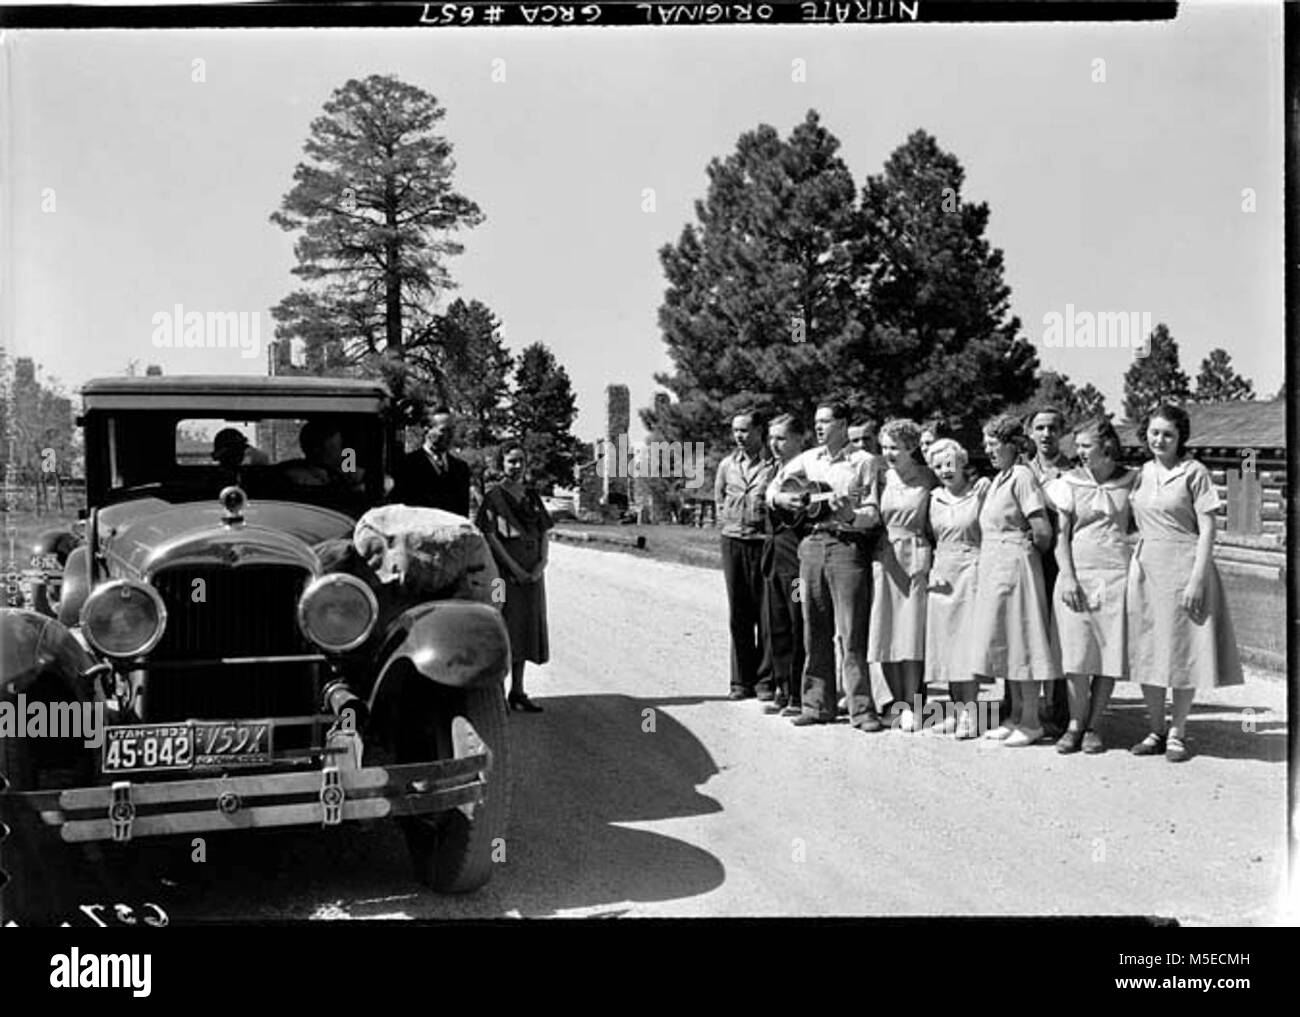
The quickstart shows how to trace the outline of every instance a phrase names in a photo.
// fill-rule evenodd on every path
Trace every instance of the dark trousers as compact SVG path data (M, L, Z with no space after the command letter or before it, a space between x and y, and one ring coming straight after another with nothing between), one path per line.
M731 646L731 668L730 683L733 690L762 693L771 691L771 664L766 645L764 616L765 584L761 564L764 540L760 539L748 540L721 536L722 565L729 606Z
M766 628L773 678L776 688L786 693L792 706L799 706L802 701L801 690L805 656L801 602L796 593L799 576L798 546L801 538L794 530L783 530L768 538L764 548L763 569L766 586Z
M852 722L876 712L865 655L869 614L863 608L864 599L870 600L872 587L870 556L864 545L829 534L815 532L803 540L799 547L800 574L806 657L802 693L802 711L829 722L837 714L835 645L837 641L842 651L843 682Z
M1057 728L1062 732L1067 728L1069 720L1068 684L1065 679L1041 682L1043 694L1039 710L1039 723ZM1053 624L1052 600L1059 567L1053 549L1040 557L1047 594L1047 623L1049 627ZM1001 716L1008 718L1012 717L1011 686L1009 680L1005 685Z

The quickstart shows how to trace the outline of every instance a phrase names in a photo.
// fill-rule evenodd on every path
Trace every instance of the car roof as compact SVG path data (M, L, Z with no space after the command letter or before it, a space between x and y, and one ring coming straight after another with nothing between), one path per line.
M81 387L85 411L129 409L133 410L168 409L190 412L234 411L311 413L318 412L364 413L381 411L388 401L388 388L376 380L291 375L269 376L241 375L153 375L149 376L120 376L92 379Z

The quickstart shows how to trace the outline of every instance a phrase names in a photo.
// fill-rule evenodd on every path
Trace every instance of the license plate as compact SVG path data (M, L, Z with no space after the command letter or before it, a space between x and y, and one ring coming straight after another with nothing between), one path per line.
M219 722L193 721L179 724L135 725L107 729L103 752L103 771L107 773L188 770L198 767L242 767L264 765L271 761L271 722L267 720Z

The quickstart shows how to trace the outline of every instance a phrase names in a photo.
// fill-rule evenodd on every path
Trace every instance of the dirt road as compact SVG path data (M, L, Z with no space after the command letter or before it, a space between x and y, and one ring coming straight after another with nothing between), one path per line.
M207 863L189 866L169 892L175 921L369 917L902 915L1166 915L1193 924L1272 923L1281 907L1285 860L1285 684L1253 675L1246 686L1198 700L1190 727L1198 755L1183 766L1123 751L1146 730L1138 689L1121 686L1105 733L1113 750L1099 756L1060 756L1049 746L1018 749L889 731L867 736L844 725L799 730L748 702L728 702L724 587L719 572L556 545L547 579L554 660L529 672L529 688L546 713L511 716L516 773L514 816L504 863L488 888L469 898L436 897L410 884L401 838L390 828L299 834L273 833L210 845Z

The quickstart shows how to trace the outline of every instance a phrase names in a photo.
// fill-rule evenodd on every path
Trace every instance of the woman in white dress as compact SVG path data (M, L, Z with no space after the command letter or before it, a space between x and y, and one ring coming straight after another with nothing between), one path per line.
M1243 678L1231 620L1213 555L1215 520L1220 501L1206 466L1184 453L1191 429L1187 413L1182 408L1165 404L1156 408L1143 423L1142 433L1154 458L1143 465L1130 500L1139 536L1130 564L1127 584L1128 658L1130 675L1142 684L1151 730L1131 751L1138 755L1164 754L1172 763L1187 760L1186 725L1196 690L1242 684ZM1166 729L1166 689L1172 690L1172 718Z
M1070 717L1067 729L1057 742L1057 752L1097 754L1105 750L1098 729L1116 680L1127 679L1126 584L1132 545L1129 535L1132 525L1129 497L1137 474L1119 463L1120 441L1110 422L1101 416L1083 424L1074 432L1075 450L1083 465L1048 483L1046 491L1057 512L1059 534L1055 555L1060 569L1052 604L1062 658L1062 669L1069 681Z
M963 740L976 737L978 730L976 714L979 680L972 678L968 640L976 590L980 539L979 514L990 483L987 478L971 478L966 450L953 439L940 438L931 445L927 459L942 485L930 492L929 521L935 547L928 588L924 682L946 682L959 716L945 719L943 731Z
M981 540L975 608L969 638L972 651L972 671L978 676L999 676L1012 684L1012 715L983 736L1011 747L1031 746L1043 737L1038 704L1041 681L1060 679L1060 666L1049 633L1046 586L1040 556L1051 549L1052 533L1043 492L1032 470L1019 459L1034 448L1019 418L1004 414L985 424L984 449L995 470L979 516Z
M912 420L898 419L888 421L880 430L881 453L888 469L868 500L877 506L885 529L873 550L873 581L866 658L869 663L879 663L896 705L891 709L899 731L917 731L922 688L926 617L927 583L931 554L928 532L929 492L936 482L933 472L919 460L920 427Z

